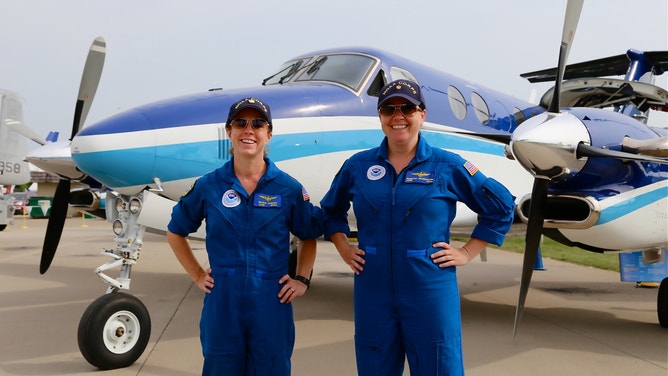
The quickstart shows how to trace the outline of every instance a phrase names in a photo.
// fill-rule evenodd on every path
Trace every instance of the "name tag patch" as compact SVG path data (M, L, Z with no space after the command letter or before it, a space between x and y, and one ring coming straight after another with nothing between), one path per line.
M420 184L433 184L435 175L435 171L408 171L405 178L404 183Z
M260 193L254 195L253 204L255 207L262 208L281 208L281 195L277 195Z

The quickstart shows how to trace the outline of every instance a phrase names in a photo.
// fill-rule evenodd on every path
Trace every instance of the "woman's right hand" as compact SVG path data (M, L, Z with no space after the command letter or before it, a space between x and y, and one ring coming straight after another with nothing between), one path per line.
M211 268L207 268L204 272L205 273L200 274L196 281L195 282L197 285L199 289L207 293L210 293L212 288L214 287L214 280L212 276L211 277L212 270Z
M357 246L350 243L347 235L342 232L337 232L330 235L330 240L334 245L343 260L352 270L358 276L363 270L365 252L357 247Z
M358 275L364 270L363 266L365 263L364 255L365 257L365 251L359 249L356 245L348 243L339 250L337 246L337 249L341 257L347 265L349 265L353 272Z

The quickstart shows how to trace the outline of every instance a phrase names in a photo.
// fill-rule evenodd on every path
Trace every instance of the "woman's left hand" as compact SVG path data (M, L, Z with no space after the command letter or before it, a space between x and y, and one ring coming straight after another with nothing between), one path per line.
M304 295L308 287L303 283L299 281L292 279L287 273L279 280L279 284L284 284L279 292L278 297L281 303L291 303L296 297Z
M468 252L465 248L457 248L445 242L438 242L433 244L433 248L442 248L430 255L433 262L441 268L452 266L463 266L470 262L470 256Z

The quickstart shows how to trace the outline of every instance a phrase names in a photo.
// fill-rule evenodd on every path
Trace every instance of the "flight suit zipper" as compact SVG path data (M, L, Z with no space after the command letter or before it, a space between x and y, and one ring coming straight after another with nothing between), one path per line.
M248 285L250 278L255 279L258 274L257 240L252 220L253 198L256 191L264 185L265 181L264 176L262 176L256 185L255 189L246 197L246 224L247 222L246 230L247 232L246 237L247 241L246 246L246 267L246 276L245 285L246 291L251 291Z
M406 171L413 167L416 163L414 161L410 162L399 174L387 158L386 163L390 166L393 174L393 182L391 192L391 202L390 217L389 221L390 225L389 237L390 235L389 250L389 266L391 278L392 294L392 301L396 303L397 299L395 286L397 282L395 270L395 265L394 260L395 256L394 243L394 232L392 228L393 220L393 214L396 203L396 189ZM393 304L393 309L396 314L398 311L396 304ZM399 251L400 255L402 253L400 249Z

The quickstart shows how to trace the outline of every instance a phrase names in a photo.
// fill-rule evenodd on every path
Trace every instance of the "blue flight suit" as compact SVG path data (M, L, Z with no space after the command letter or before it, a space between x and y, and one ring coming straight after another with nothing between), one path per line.
M356 358L359 376L399 376L403 373L405 355L408 359L411 375L459 375L464 373L462 356L460 300L455 267L441 268L430 259L430 255L439 250L431 246L440 241L450 242L450 226L455 216L456 202L460 200L480 216L471 236L498 245L502 243L514 217L514 198L508 190L495 180L485 176L472 164L456 154L433 147L420 134L415 157L401 173L397 174L388 159L387 138L376 148L357 153L345 162L333 181L330 189L321 202L325 217L325 237L337 232L349 233L347 213L352 203L357 222L359 248L365 251L364 271L355 276L354 290Z
M205 296L200 321L200 336L204 358L203 375L290 375L290 360L294 345L295 331L291 304L281 304L277 296L281 287L278 280L288 272L290 245L290 232L302 239L313 239L322 235L322 217L320 209L312 205L308 195L300 183L279 168L266 158L267 168L254 193L248 195L234 174L232 161L198 179L189 192L183 196L173 209L168 229L173 233L185 236L197 230L202 221L206 219L206 247L215 287Z

